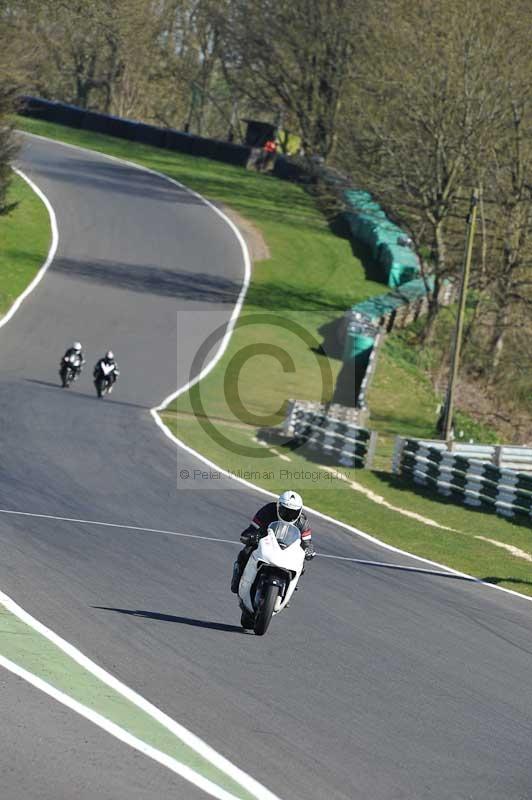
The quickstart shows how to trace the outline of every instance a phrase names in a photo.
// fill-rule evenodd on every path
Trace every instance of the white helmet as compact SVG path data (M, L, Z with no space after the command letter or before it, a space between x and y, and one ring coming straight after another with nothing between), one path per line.
M105 356L107 360L114 360L114 354L112 351L108 351Z
M77 341L73 343L73 348L76 352L80 352L82 350L82 346L80 342Z
M299 494L291 490L287 490L280 495L277 501L277 514L279 519L286 522L295 523L298 521L302 511L303 505L303 500Z

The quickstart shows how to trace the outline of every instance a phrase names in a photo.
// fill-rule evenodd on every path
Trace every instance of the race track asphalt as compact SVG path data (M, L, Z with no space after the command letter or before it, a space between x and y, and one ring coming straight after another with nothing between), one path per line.
M177 466L195 469L200 462L175 448L153 422L148 410L188 380L193 355L209 333L230 317L243 279L243 254L231 228L196 197L155 176L91 153L28 137L19 161L21 169L46 193L57 214L60 237L58 254L46 277L0 334L0 508L181 532L234 540L234 544L0 514L0 588L27 610L286 800L455 800L469 798L526 800L532 796L532 603L461 579L317 558L310 567L295 601L262 639L240 632L238 609L227 586L240 532L264 497L229 480L187 491L177 477ZM87 743L88 760L70 758L58 733L56 748L23 725L17 734L17 752L28 752L26 783L40 786L39 799L57 798L57 774L41 768L45 754L65 752L65 774L84 786L93 769L98 782L93 797L143 797L142 771L148 770L152 798L200 798L201 793L135 753L127 756L139 769L127 769L137 795L119 781L109 749L127 749L81 719L68 722ZM82 340L91 364L110 346L116 353L123 376L111 399L97 401L88 370L69 392L57 388L57 359L74 338ZM427 567L316 519L315 540L319 553ZM10 676L2 677L2 693L11 712L0 719L4 740L20 718L40 704L35 720L61 729L60 717L69 714ZM2 750L0 769L8 800L33 797L10 770L10 750ZM186 311L187 324L176 355L177 312Z

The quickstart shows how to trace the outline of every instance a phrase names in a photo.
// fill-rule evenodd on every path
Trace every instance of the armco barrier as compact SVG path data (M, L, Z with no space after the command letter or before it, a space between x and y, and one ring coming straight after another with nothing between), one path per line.
M80 128L128 140L140 142L201 157L233 164L239 166L246 166L252 149L247 146L195 136L178 131L164 129L138 122L83 109L63 103L28 96L20 97L20 114L73 127Z
M327 408L318 404L291 400L289 403L283 430L284 435L305 445L306 449L314 451L324 460L344 467L357 468L370 467L376 444L376 434L360 427L347 419L341 419L335 415L334 407ZM336 413L340 414L343 410L339 409Z
M512 446L502 446L462 445L461 451L455 446L452 451L447 449L445 442L433 442L397 437L392 467L395 474L424 486L430 487L461 504L479 508L491 509L507 517L521 516L532 521L532 448L520 448ZM506 463L511 459L510 463L521 463L521 471L505 468L489 462L496 460ZM523 466L527 467L529 472L522 471Z

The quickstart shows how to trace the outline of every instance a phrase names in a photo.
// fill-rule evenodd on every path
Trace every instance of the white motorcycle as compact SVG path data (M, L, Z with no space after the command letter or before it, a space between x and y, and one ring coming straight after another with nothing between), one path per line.
M254 631L256 635L262 636L266 633L272 617L280 613L288 604L295 590L304 566L305 554L301 544L301 535L299 529L293 524L281 521L274 521L268 528L267 535L259 539L257 547L251 554L240 581L238 592L242 613L241 624L243 628Z
M79 355L75 354L71 354L62 358L59 372L63 388L68 388L72 382L76 380L81 369L84 363Z

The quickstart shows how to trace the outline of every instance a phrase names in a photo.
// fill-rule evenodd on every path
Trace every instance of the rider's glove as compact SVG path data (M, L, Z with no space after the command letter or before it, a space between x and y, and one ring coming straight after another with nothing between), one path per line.
M248 528L240 534L240 540L243 544L248 545L257 544L259 536L259 531Z
M309 544L305 551L305 560L309 561L313 559L316 555L316 553L314 549L312 544Z

